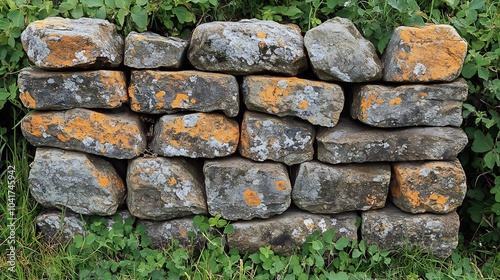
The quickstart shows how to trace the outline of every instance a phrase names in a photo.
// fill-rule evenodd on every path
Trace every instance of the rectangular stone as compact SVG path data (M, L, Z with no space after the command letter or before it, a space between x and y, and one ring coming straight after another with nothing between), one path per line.
M389 161L443 160L453 160L457 155L466 145L468 141L467 135L460 128L448 127L422 127L398 129L387 129L373 128L356 122L349 118L342 119L337 126L333 128L320 128L317 134L318 154L318 160L332 164Z

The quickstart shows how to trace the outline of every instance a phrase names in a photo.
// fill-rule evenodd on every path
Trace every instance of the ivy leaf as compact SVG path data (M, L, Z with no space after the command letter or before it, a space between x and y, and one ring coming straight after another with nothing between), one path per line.
M300 9L294 6L292 6L288 8L284 14L286 16L288 16L292 18L298 16L303 13Z
M71 14L73 18L77 19L83 17L84 13L83 12L83 8L82 4L78 4L75 8L75 9L71 11Z
M478 69L478 75L481 79L486 80L488 80L489 76L489 70L487 68L481 67L479 68Z
M9 12L7 16L12 22L14 26L19 27L23 27L24 25L24 17L21 11L19 10L13 10Z
M491 150L485 155L483 159L486 167L490 169L493 169L498 158L498 154Z
M336 249L338 250L342 250L346 247L347 247L349 243L349 239L348 239L344 237L336 241L335 246Z
M487 152L492 150L494 145L493 140L491 135L489 134L483 135L482 131L477 130L474 134L474 141L472 147L472 151L479 153L482 153Z
M472 0L471 3L470 3L468 8L470 9L474 9L475 10L483 8L485 4L485 0Z
M136 5L132 8L131 12L131 16L133 21L137 26L138 31L145 31L147 28L148 18L146 10L137 5Z
M89 7L102 7L103 5L103 0L86 0L84 3Z
M477 71L478 68L477 65L476 65L472 63L469 63L465 64L462 70L462 76L467 79L468 79L475 75Z

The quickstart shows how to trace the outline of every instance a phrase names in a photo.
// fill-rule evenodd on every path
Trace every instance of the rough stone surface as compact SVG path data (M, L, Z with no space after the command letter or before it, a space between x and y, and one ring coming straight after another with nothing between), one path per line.
M86 235L85 226L85 222L81 219L80 215L69 212L62 213L56 210L42 212L42 213L37 216L36 221L37 227L41 234L43 240L51 244L65 244L70 241L76 235Z
M311 124L291 118L280 118L260 113L250 111L246 111L243 117L239 149L240 154L255 161L260 161L271 160L284 163L288 165L292 165L311 160L313 159L314 151L313 144L315 136L315 129Z
M132 215L141 219L164 220L187 216L195 214L207 214L202 174L201 170L196 170L195 166L188 163L185 159L177 158L168 158L157 157L155 158L138 158L129 162L127 174L127 202L128 208Z
M47 208L67 208L76 213L101 216L112 215L116 212L118 207L124 202L126 190L122 180L116 172L112 165L103 159L98 157L82 153L51 148L37 148L34 160L31 166L29 177L30 190L32 195L38 203Z
M389 161L444 160L453 160L457 155L466 145L468 141L467 135L460 128L448 127L421 127L398 129L386 129L374 128L354 122L349 118L342 119L337 126L333 128L320 128L317 133L318 155L318 160L332 164Z
M222 218L229 220L249 220L256 217L263 218L267 218L277 214L283 213L291 204L291 185L285 165L271 162L258 163L247 159L233 157L206 161L203 170L205 177L205 183L207 198L208 211L213 216L220 214Z
M271 77L269 76L247 76L243 78L242 91L245 104L248 109L280 116L294 116L306 120L312 124L329 127L335 126L338 121L344 105L344 97L342 88L335 84L297 78Z
M206 239L201 235L193 225L193 217L187 217L165 221L155 221L139 220L137 225L144 225L146 229L146 234L152 241L151 247L158 249L167 249L174 245L175 240L179 242L177 246L192 248L203 248ZM193 239L188 235L191 231L194 235Z
M413 83L418 82L452 81L460 75L462 67L467 51L467 43L457 32L451 25L428 25L426 26L418 26L412 27L402 26L395 29L384 53L382 57L383 69L383 80L393 82L409 82Z
M58 110L75 108L79 107L86 108L115 108L119 107L128 100L125 74L121 71L113 71L103 70L76 72L57 72L40 70L40 68L29 67L23 69L18 76L18 84L20 92L20 99L26 108L40 110L54 109Z
M438 215L436 214L411 214L403 212L391 204L389 204L382 209L366 211L362 213L362 219L361 236L368 246L375 245L381 249L385 249L389 250L413 246L428 250L438 257L448 257L458 245L459 217L456 212Z
M304 43L307 50L313 71L321 80L332 81L355 82L364 82L380 80L382 77L382 64L376 53L375 48L372 43L365 39L350 20L343 18L335 17L306 32L304 39Z
M306 237L317 231L323 233L330 229L335 231L335 241L343 237L353 240L357 240L356 213L352 212L339 214L328 216L308 213L294 209L290 209L281 215L264 220L240 221L232 223L235 231L231 234L227 235L227 243L230 248L237 248L242 252L259 252L259 248L269 246L275 253L293 254L306 241Z
M182 156L194 158L207 158L222 157L230 155L236 151L239 140L239 126L236 121L220 114L198 113L191 114L180 114L166 115L159 119L154 128L154 136L149 148L158 155L162 155L167 157Z
M172 113L186 110L202 112L208 112L222 110L228 117L234 117L238 114L239 108L239 87L235 77L227 74L209 73L198 71L180 71L176 72L158 71L144 71L132 71L131 84L129 88L129 93L131 101L131 107L133 111L148 113Z
M124 113L101 113L86 109L77 108L64 111L50 112L35 111L24 118L21 125L22 132L25 138L34 146L47 146L65 149L75 150L108 157L122 159L130 159L135 157L142 153L146 147L146 138L142 128L142 124L139 117Z
M177 69L182 65L186 51L188 46L188 42L182 39L174 37L164 37L152 32L147 32L139 33L132 31L134 32L129 33L125 40L124 65L133 68L139 69L156 68L163 67Z
M391 184L391 191L393 203L405 212L416 213L432 212L433 213L447 213L453 211L462 204L464 198L467 190L466 179L465 173L458 159L451 161L409 162L393 163L393 169L394 176Z
M271 21L266 21L255 19L246 19L238 22L212 22L199 25L193 32L188 52L188 59L195 68L200 70L229 73L239 75L266 72L271 72L291 76L295 76L307 67L307 58L304 50L303 39L299 29L289 25L284 25Z
M468 87L467 82L463 79L459 79L451 83L447 84L419 85L390 86L376 85L364 85L356 89L353 94L353 102L351 106L351 115L354 119L358 119L362 122L375 127L395 127L418 126L454 126L459 127L462 123L462 103L467 98L468 92Z
M116 67L120 65L123 59L123 54L124 44L123 39L118 33L115 25L105 20L85 18L75 19L68 19L57 17L51 17L41 20L30 23L26 29L21 33L21 39L23 47L29 58L36 66L44 68L79 68Z
M300 208L309 212L323 214L332 214L350 211L375 209L384 207L387 197L391 175L391 169L389 164L380 163L378 164L357 164L331 165L322 163L315 161L301 163L296 169L292 177L293 184L292 199L294 204Z

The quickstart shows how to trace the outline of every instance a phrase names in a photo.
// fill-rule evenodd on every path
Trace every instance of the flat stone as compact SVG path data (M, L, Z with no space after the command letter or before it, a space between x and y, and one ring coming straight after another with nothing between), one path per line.
M124 201L126 190L122 180L110 163L101 158L83 153L50 148L37 148L34 160L30 166L29 182L31 194L36 201L46 208L55 208L62 209L67 208L76 213L90 215L98 215L102 216L113 215Z
M141 69L165 67L167 68L176 69L180 68L184 60L188 45L188 41L174 37L165 37L152 32L145 32L139 33L132 31L127 36L125 40L124 65L132 68Z
M35 111L27 116L22 120L21 127L24 136L33 146L47 146L84 152L113 158L124 159L130 159L138 156L146 149L146 138L142 128L142 124L139 117L125 113L102 113L86 109L76 108L64 111Z
M467 135L460 128L448 127L421 127L398 129L386 129L374 128L354 122L349 118L341 119L337 126L333 128L320 128L316 136L318 147L318 159L324 162L333 164L344 163L355 163L389 161L389 162L400 161L435 160L453 160L466 145L468 141Z
M334 241L344 237L350 240L358 240L356 222L357 216L355 212L343 213L329 216L323 215L313 214L297 210L291 209L280 215L263 220L239 221L232 223L235 232L227 235L227 243L229 248L238 248L241 253L250 253L259 252L259 248L269 246L276 253L292 254L305 243L306 237L316 232L323 233L332 228L335 232Z
M305 120L315 125L330 127L335 126L338 121L344 106L344 96L342 88L338 85L330 83L297 78L293 78L262 76L247 76L243 78L242 89L243 97L245 104L249 110L258 111L280 116L294 116Z
M118 33L115 25L110 23L106 20L85 18L75 19L69 19L57 17L50 17L43 20L34 21L28 25L21 35L21 41L24 49L27 54L29 59L38 67L54 69L67 68L83 68L116 67L120 65L123 59L123 54L124 44L123 39Z
M168 157L181 156L195 158L207 158L222 157L230 155L236 152L239 140L239 126L236 121L220 114L210 113L195 113L191 114L181 114L165 115L159 119L154 128L154 136L149 148L155 153Z
M206 240L193 225L193 217L187 217L185 218L181 218L165 221L155 221L139 220L137 225L144 225L146 229L146 234L152 242L151 246L156 249L167 249L171 248L175 241L179 242L176 246L187 248L195 248L200 249L204 247ZM189 233L192 232L193 239Z
M80 215L68 211L63 214L61 211L53 210L46 210L38 215L36 218L36 223L38 230L41 234L42 239L49 244L65 244L72 240L74 236L79 235L85 236L88 233L85 229L86 222L81 219Z
M289 25L285 25L270 21L254 19L245 19L238 22L213 22L201 24L193 31L188 52L188 59L196 69L204 71L223 72L238 75L267 72L277 73L289 76L295 76L307 67L307 58L304 50L303 39L299 28Z
M391 185L392 202L398 207L405 212L416 213L422 213L426 212L437 213L446 213L454 211L461 205L466 194L467 188L465 171L463 169L458 159L451 161L410 162L393 163L393 170L394 176Z
M394 31L385 51L382 57L383 69L383 80L393 82L434 82L441 81L450 82L456 79L460 74L467 52L467 43L457 32L451 25L427 25L410 27L404 26L397 27Z
M53 109L56 110L78 108L116 108L128 101L126 78L124 72L120 71L98 70L93 71L71 72L63 72L45 71L39 68L27 67L20 71L18 78L18 84L20 93L19 97L25 107L30 109L43 110Z
M292 199L294 204L300 208L309 212L321 214L332 214L351 211L376 209L384 207L387 197L391 175L391 169L388 163L345 164L339 165L334 165L326 164L315 161L301 163L294 171L292 177L293 184Z
M313 71L319 79L329 81L358 82L363 82L376 81L382 79L382 64L376 53L376 50L372 43L364 38L353 23L348 19L337 17L326 21L318 26L307 31L304 37L304 43L307 50Z
M198 170L184 159L180 158L169 158L158 157L154 158L137 158L129 162L127 174L127 202L128 208L132 215L141 219L164 220L187 216L195 214L208 214L205 199L205 194L203 183L202 171Z
M246 111L243 117L239 149L239 153L244 157L249 158L255 161L260 161L270 160L284 163L288 165L292 165L311 160L313 159L314 151L313 144L315 137L315 129L311 124L291 118L280 118L260 113L250 111Z
M208 212L213 216L220 214L223 219L230 220L249 220L255 218L268 218L274 215L283 213L291 204L291 185L285 164L268 162L259 163L243 158L232 157L221 159L205 161L203 170L205 178L205 185L207 198Z
M455 211L447 214L411 214L403 212L389 203L385 208L381 209L362 212L361 217L362 217L361 236L368 246L375 245L380 249L391 250L401 248L416 247L431 252L436 256L444 258L450 256L458 244L458 235L460 222L458 214Z
M132 71L131 82L129 89L132 110L145 113L173 113L181 111L211 112L221 110L229 117L234 117L238 114L239 108L239 87L235 77L231 75L215 73L207 73L199 71L180 71L174 72L145 70L143 71Z
M468 87L467 82L461 78L451 83L443 84L390 86L380 85L363 85L354 90L353 96L353 102L351 106L351 115L354 119L358 119L362 122L375 127L395 127L418 126L454 126L459 127L462 123L462 103L467 98L468 92Z

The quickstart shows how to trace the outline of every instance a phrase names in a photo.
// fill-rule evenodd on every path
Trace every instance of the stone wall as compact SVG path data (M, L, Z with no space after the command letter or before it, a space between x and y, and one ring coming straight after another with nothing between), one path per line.
M455 210L462 204L466 189L465 173L456 157L468 141L461 128L461 107L468 90L466 81L459 77L468 44L449 26L397 27L381 60L371 43L365 40L349 20L335 17L303 35L296 26L257 20L206 23L196 27L189 41L161 36L150 32L130 34L123 40L114 26L104 20L48 18L31 24L22 34L23 47L35 66L23 69L19 75L20 98L25 106L34 110L24 118L21 125L24 137L37 148L29 179L32 196L47 210L38 217L38 226L47 239L85 233L84 224L75 214L109 216L116 213L136 218L136 223L145 224L155 246L161 247L175 238L187 243L187 232L193 230L192 215L220 215L234 224L235 231L226 237L228 246L251 252L269 244L274 251L290 253L303 243L307 234L334 228L337 238L363 239L369 244L389 249L412 244L429 249L438 256L449 256L458 243L459 218Z

